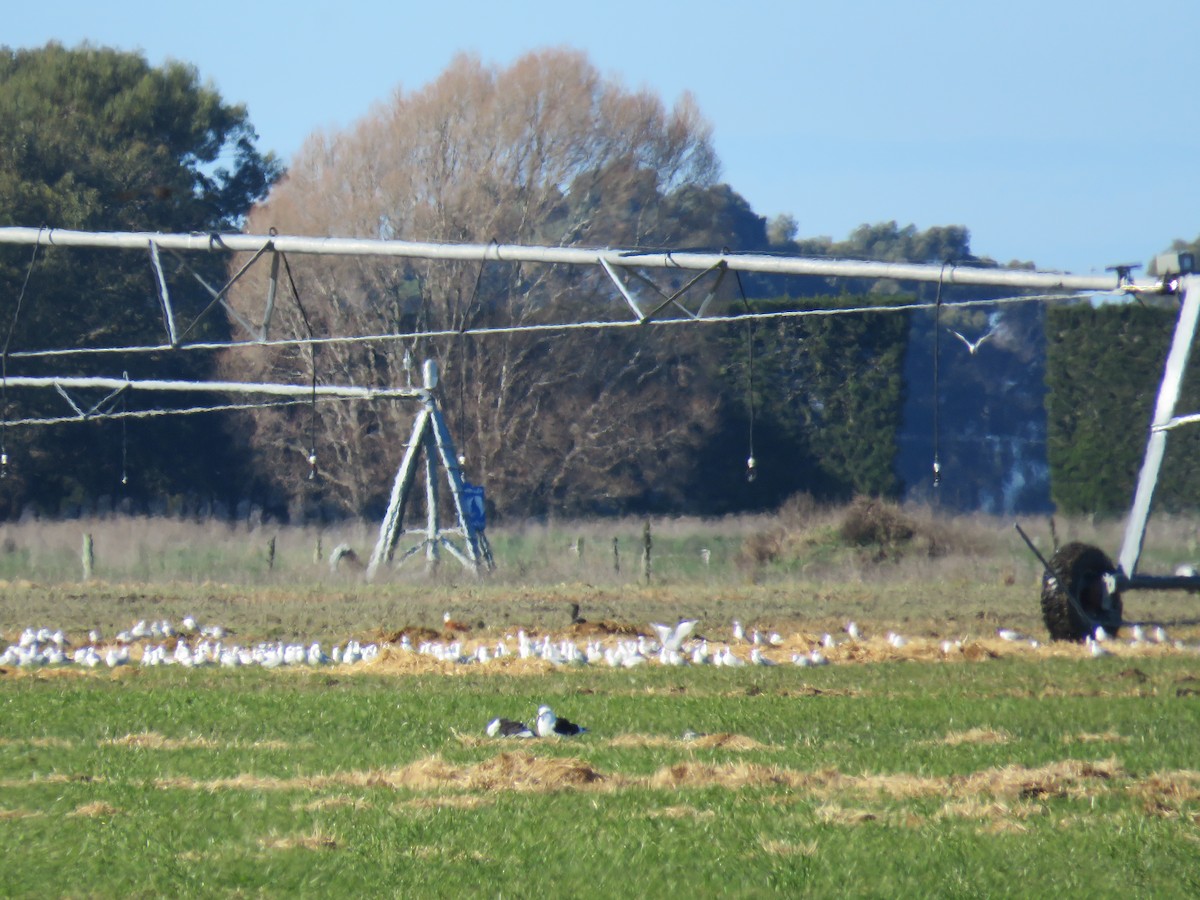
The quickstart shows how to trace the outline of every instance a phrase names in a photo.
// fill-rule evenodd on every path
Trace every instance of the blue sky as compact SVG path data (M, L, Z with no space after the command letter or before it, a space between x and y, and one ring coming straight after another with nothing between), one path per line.
M762 215L792 214L803 236L845 237L859 224L895 220L904 226L967 225L975 253L1086 274L1117 262L1146 261L1176 239L1200 236L1200 188L1196 187L1200 121L1194 107L1198 0L907 0L843 0L723 3L609 0L601 4L532 2L292 2L223 4L62 0L11 5L0 27L0 43L13 47L89 42L143 52L153 64L172 58L189 62L231 102L246 103L264 147L288 159L314 129L347 127L398 88L411 91L434 79L460 50L504 66L529 49L563 44L584 50L603 73L672 101L689 89L712 124L725 179Z

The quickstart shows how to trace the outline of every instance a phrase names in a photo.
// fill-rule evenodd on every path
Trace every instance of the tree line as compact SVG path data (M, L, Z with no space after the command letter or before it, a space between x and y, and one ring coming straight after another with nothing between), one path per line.
M1060 372L1062 318L1004 312L1002 328L985 313L951 309L936 323L923 313L776 319L720 326L512 333L484 338L462 334L473 328L611 319L620 313L611 283L598 271L515 263L286 259L271 336L298 338L438 332L442 336L362 343L242 347L211 354L175 351L70 358L71 373L397 386L418 378L421 359L439 362L443 405L471 480L484 484L497 511L510 516L652 512L718 513L769 508L796 491L835 501L861 493L897 497L922 481L916 467L935 402L952 424L945 447L951 471L972 466L973 482L952 481L954 505L976 508L987 483L1036 480L1036 462L1016 458L1031 442L1051 453L1055 502L1075 505L1067 473L1088 468L1055 447L1077 447L1078 424L1054 403L1070 389ZM631 91L601 76L582 53L560 49L529 53L505 69L462 55L436 80L415 92L397 93L348 130L313 133L287 168L260 149L246 109L228 105L184 63L151 68L141 55L87 46L0 51L0 206L9 224L132 231L247 231L459 242L712 249L996 266L971 252L967 228L864 225L843 241L800 237L790 216L766 221L720 176L709 125L689 95L668 106L648 91ZM327 403L185 417L19 428L8 421L62 411L62 399L4 390L0 445L10 461L0 482L0 514L67 511L105 495L136 509L162 508L164 496L233 509L246 498L291 517L374 516L382 510L415 410L401 403ZM155 278L146 258L111 252L0 247L0 323L9 331L2 360L7 375L61 372L64 360L16 357L12 351L162 343L163 325ZM165 276L188 340L242 338L237 320L261 309L268 274L259 265L217 305L198 281L219 287L243 261L211 256L164 260ZM728 313L880 304L901 290L929 300L935 286L745 275L723 279L710 308ZM948 389L933 399L927 390L930 341L949 327L998 334L977 360L947 357ZM972 385L985 396L989 414L981 420L969 399ZM667 272L660 288L674 292L683 281ZM1008 395L989 385L1000 370ZM1074 340L1071 354L1097 348Z

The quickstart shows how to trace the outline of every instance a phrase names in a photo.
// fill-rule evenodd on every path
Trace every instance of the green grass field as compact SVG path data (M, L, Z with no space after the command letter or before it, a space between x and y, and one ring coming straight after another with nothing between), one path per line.
M592 624L633 626L694 616L712 640L727 640L732 617L802 642L855 619L875 640L821 668L603 667L400 665L393 653L370 665L291 669L4 669L0 677L0 896L751 896L1196 896L1200 888L1200 777L1195 756L1200 721L1200 625L1193 596L1155 593L1126 597L1126 619L1161 622L1186 645L1130 648L1097 660L1075 645L1013 651L995 641L997 626L1043 635L1037 604L1038 568L1004 523L957 522L955 552L870 555L838 544L824 519L780 538L777 522L665 523L656 528L657 563L649 586L633 564L613 570L609 524L532 529L495 536L500 572L481 582L459 572L390 574L373 585L312 562L312 532L280 532L274 569L262 565L263 532L190 531L169 523L131 535L96 525L97 579L78 580L78 524L3 529L0 634L9 641L28 625L111 631L143 618L195 616L234 628L238 640L385 638L405 628L438 628L444 610L472 624L474 638L492 641L517 629L562 633L574 602ZM489 739L483 727L495 715L529 721L542 703L590 729L577 739ZM161 551L210 562L192 569L147 571L148 548L176 530L187 546ZM1194 551L1194 524L1174 522L1157 535L1164 566ZM1070 522L1061 528L1115 550L1113 528ZM965 650L943 658L922 649L941 639L965 640ZM892 653L878 637L886 628L904 631L912 646ZM745 547L789 549L747 566ZM585 553L562 552L583 536ZM628 522L622 545L639 535Z
M6 849L0 893L6 896L294 895L375 896L715 896L815 895L1194 896L1200 889L1200 773L1194 769L1200 709L1195 656L1136 659L1007 659L951 664L884 663L820 669L573 671L533 676L384 676L375 674L124 670L123 674L10 677L0 680L0 831ZM577 739L487 739L482 727L494 715L529 718L542 702L592 729Z

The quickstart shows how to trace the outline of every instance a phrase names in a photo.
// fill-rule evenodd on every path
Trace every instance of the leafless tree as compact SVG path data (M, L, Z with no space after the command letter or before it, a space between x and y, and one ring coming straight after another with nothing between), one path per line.
M718 171L708 126L687 94L668 110L657 97L602 77L582 53L558 49L530 53L503 70L460 55L436 81L412 94L399 90L346 132L313 134L293 161L288 176L249 217L249 231L425 240L633 247L668 244L682 235L670 212L673 192L712 185ZM441 370L443 403L467 460L467 475L486 484L499 508L523 512L575 509L643 497L650 485L669 486L686 451L705 435L715 404L696 364L692 337L679 328L664 336L645 329L608 332L520 334L372 342L231 353L223 364L232 374L304 380L315 370L321 381L403 386L411 376L403 361L435 357ZM291 297L286 277L276 311L276 335L377 335L620 317L615 289L594 272L536 264L289 259L300 303ZM385 497L414 410L402 405L322 404L318 409L323 478L335 500L358 513ZM252 428L260 452L301 460L309 452L307 410L257 414ZM262 274L235 292L234 305L261 306Z

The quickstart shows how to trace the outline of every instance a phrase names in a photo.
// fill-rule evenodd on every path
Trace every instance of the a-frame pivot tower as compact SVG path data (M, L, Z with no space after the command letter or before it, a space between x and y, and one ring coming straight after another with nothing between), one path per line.
M464 495L464 483L454 444L434 394L437 383L437 371L435 362L427 359L423 365L424 389L421 394L422 406L414 421L412 432L394 481L388 507L380 528L379 536L366 570L367 581L372 580L380 565L392 560L398 543L406 535L420 538L399 557L398 566L424 549L428 568L436 567L443 548L474 574L480 574L482 568L493 569L494 565L486 537L467 512ZM404 518L419 466L424 475L426 500L426 521L424 527L404 529ZM438 469L444 472L453 503L455 525L442 527L440 512L441 488ZM451 537L461 540L461 546L455 544Z

